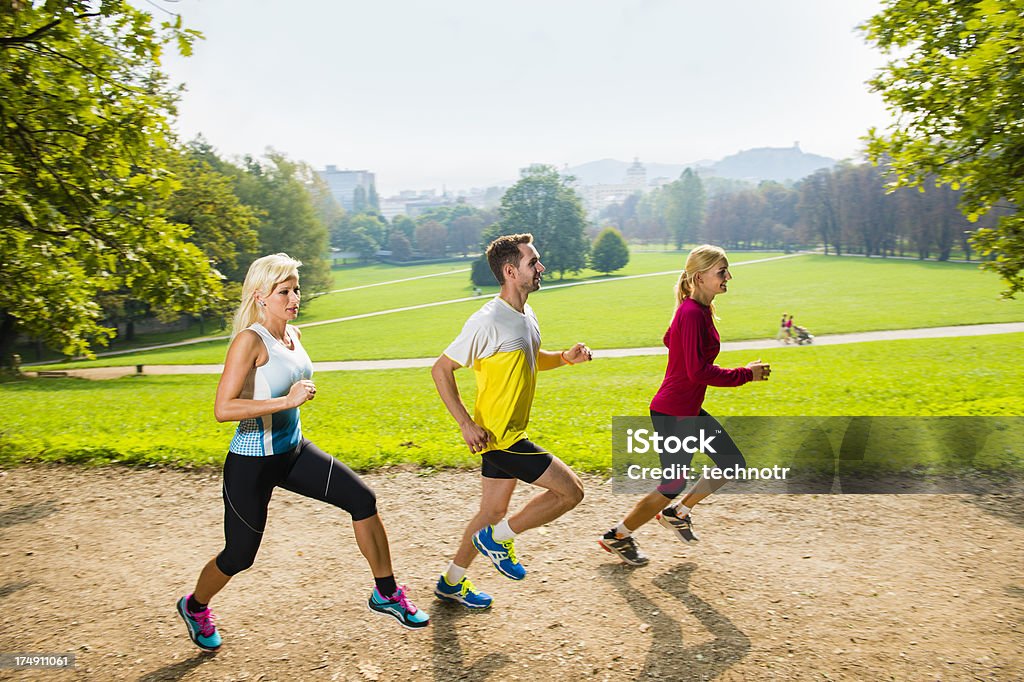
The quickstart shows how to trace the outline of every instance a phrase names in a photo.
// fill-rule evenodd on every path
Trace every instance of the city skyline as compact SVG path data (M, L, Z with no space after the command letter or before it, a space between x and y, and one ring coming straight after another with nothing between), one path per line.
M721 158L749 148L801 146L804 151L840 159L857 157L869 126L885 126L889 119L879 96L869 93L865 82L885 62L853 28L879 10L878 0L858 0L836 4L797 0L778 6L746 0L725 6L698 6L661 0L524 2L505 9L458 0L433 6L394 1L367 5L308 1L287 7L276 2L216 3L182 0L139 5L164 20L168 10L181 13L185 25L205 33L190 59L168 54L163 64L173 83L184 83L176 127L185 141L201 133L223 156L262 155L269 147L321 170L328 166L374 172L382 197L406 189L467 189L515 182L519 169L533 163L572 166L605 158L679 164Z

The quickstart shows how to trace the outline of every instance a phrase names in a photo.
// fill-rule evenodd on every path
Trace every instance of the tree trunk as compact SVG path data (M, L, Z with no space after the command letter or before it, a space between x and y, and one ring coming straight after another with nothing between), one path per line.
M16 340L16 319L6 311L0 311L0 367L12 367L11 356Z

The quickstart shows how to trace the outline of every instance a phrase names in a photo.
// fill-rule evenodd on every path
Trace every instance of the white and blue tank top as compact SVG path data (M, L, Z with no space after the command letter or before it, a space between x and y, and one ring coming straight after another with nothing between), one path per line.
M286 333L292 344L291 350L272 335L259 322L247 327L259 336L268 350L268 362L250 373L240 395L244 399L263 400L287 395L294 383L303 379L311 379L313 372L312 363L291 325L286 328ZM290 453L298 446L302 438L299 408L293 408L240 421L229 449L236 454L250 456L264 456Z

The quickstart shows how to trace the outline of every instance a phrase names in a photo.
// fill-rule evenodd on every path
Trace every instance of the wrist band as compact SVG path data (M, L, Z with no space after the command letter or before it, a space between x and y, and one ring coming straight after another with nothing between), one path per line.
M562 350L561 355L561 357L567 364L572 365L576 364L569 360L566 356L566 352Z

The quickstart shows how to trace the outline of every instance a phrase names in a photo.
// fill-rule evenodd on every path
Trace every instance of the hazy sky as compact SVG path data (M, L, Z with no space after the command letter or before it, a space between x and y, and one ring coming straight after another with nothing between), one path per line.
M403 189L479 187L516 180L519 168L537 162L574 165L603 158L678 163L720 158L750 147L800 145L804 151L840 158L858 156L866 129L889 120L880 99L863 84L884 61L854 27L877 11L878 0L725 0L719 3L694 0L437 0L295 0L135 0L139 6L167 19L162 7L181 13L187 26L205 33L191 58L168 57L164 65L174 82L185 82L178 127L185 139L201 132L223 155L262 154L268 146L321 169L326 165L375 171L382 196Z

